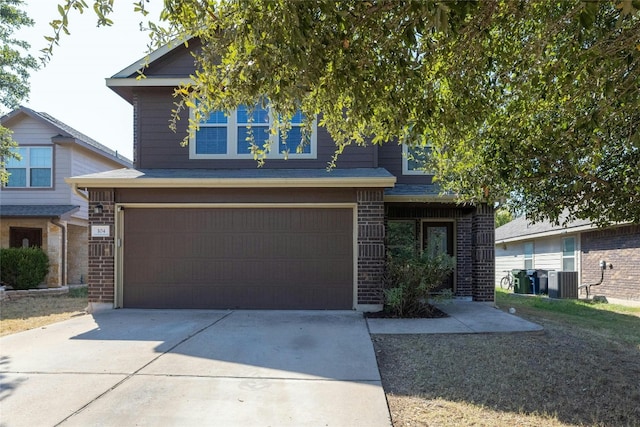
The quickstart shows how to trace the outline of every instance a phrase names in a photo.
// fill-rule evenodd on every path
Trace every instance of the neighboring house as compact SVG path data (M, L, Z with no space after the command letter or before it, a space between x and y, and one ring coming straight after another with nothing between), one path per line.
M578 220L561 227L545 222L532 224L523 217L519 217L495 230L495 245L496 285L507 271L514 269L534 269L578 272L578 285L586 285L598 283L601 277L600 260L612 265L612 269L606 268L602 284L592 288L592 293L613 298L633 300L640 300L640 224L627 224L604 228L598 228L586 220ZM584 292L579 296L586 297Z
M120 155L45 113L37 112L25 107L21 107L0 118L1 124L13 131L13 138L19 145L17 150L22 160L10 159L5 166L10 174L8 183L0 188L0 248L40 246L49 255L50 271L45 283L50 287L86 282L88 275L88 223L87 200L80 194L74 193L64 179L70 176L109 170L131 166L131 162Z
M348 147L340 157L334 171L325 170L336 148L327 131L318 125L303 153L295 153L301 135L295 119L288 138L289 158L284 160L285 145L275 139L264 167L258 168L245 142L250 113L242 107L228 116L214 111L186 147L180 146L190 112L182 114L176 134L167 128L174 100L174 88L194 72L194 60L184 45L163 48L151 55L145 79L137 79L138 62L107 80L107 85L134 107L134 169L71 177L68 182L90 193L90 224L103 227L104 235L90 235L89 297L93 307L295 309L336 309L381 310L383 299L381 286L386 249L385 232L390 241L425 247L430 244L457 257L457 269L447 286L459 297L492 302L494 294L493 208L487 206L460 205L453 196L440 196L430 177L404 156L402 145ZM253 112L253 131L257 139L269 125L270 112L257 107ZM104 207L101 214L92 213L95 205ZM189 48L198 48L197 40L190 41Z

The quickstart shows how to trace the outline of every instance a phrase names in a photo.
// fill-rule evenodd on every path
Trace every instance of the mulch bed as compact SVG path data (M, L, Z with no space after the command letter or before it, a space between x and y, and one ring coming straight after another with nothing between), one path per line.
M426 305L425 307L413 316L399 316L391 312L385 308L384 310L377 312L369 312L365 313L365 318L386 318L390 319L407 318L441 318L448 317L447 314L436 307L432 305Z

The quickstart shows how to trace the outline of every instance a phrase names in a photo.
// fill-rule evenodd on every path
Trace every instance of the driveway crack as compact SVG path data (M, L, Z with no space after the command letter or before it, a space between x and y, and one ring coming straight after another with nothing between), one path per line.
M105 396L138 374L144 369L156 361L161 357L168 353L197 335L214 326L235 312L233 311L228 312L228 313L189 335L168 349L162 352L145 364L133 372L129 374L124 378L79 408L54 425L56 427L61 425L74 416L80 413L92 404Z

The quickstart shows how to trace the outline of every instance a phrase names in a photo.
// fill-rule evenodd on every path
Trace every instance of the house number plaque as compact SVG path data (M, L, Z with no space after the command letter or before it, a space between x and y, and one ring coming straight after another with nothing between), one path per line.
M108 225L92 225L91 228L91 237L109 237L110 235L110 226Z

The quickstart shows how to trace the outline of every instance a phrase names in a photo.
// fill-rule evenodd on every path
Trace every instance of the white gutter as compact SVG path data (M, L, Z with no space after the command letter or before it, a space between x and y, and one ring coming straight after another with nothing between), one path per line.
M66 182L71 186L72 192L78 196L82 199L88 202L89 202L89 196L79 191L78 184L74 182L70 182L69 180L65 179Z
M284 187L291 188L316 188L320 187L333 188L360 187L394 187L396 177L383 177L323 178L141 178L93 178L73 177L64 179L76 192L79 185L89 188L280 188Z

